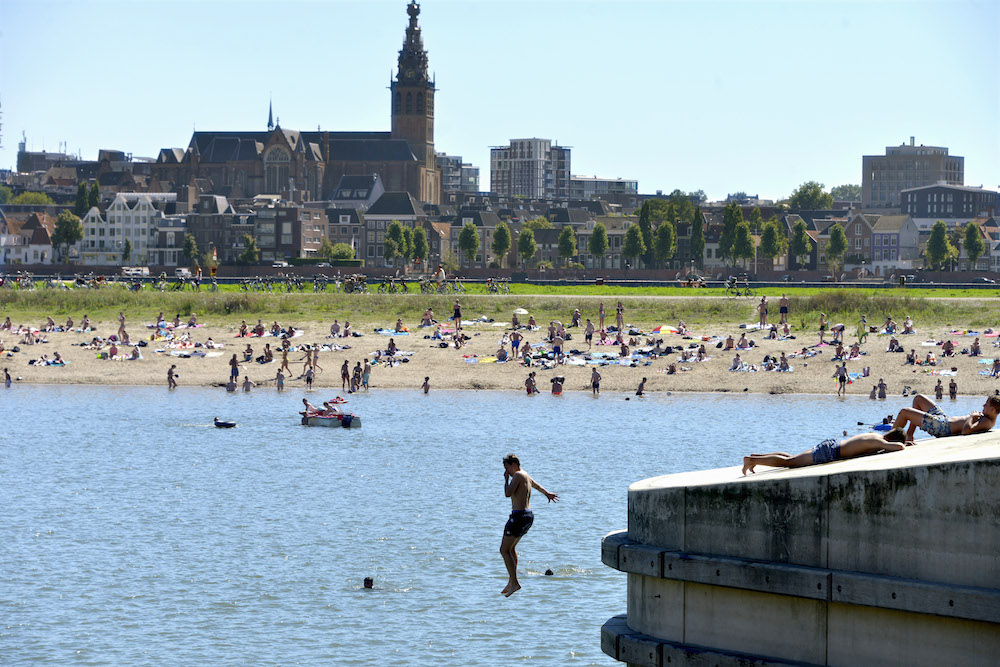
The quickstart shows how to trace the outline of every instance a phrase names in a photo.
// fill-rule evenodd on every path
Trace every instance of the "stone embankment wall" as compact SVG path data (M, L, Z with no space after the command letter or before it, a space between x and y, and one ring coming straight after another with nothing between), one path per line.
M628 490L628 530L608 534L602 545L603 563L628 574L627 614L610 619L602 629L602 648L606 654L633 665L889 664L908 665L995 665L1000 663L1000 432L920 442L904 451L798 469L757 468L758 472L742 478L739 467L658 477L633 484Z

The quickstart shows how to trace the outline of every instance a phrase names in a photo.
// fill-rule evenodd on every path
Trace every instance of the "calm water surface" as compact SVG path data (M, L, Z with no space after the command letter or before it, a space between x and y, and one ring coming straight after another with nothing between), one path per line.
M382 665L617 664L600 652L600 624L625 610L625 576L600 564L601 536L626 525L626 490L630 483L654 475L737 464L751 450L795 452L903 407L906 398L880 402L812 396L668 395L625 401L623 395L526 396L496 392L382 392L353 398L348 406L365 419L361 430L305 428L296 425L301 393L233 395L206 389L55 387L24 386L0 393L0 504L5 510L0 530L0 663L55 662L66 664L377 664ZM507 577L497 548L510 505L503 495L501 457L512 450L543 486L562 495L562 503L550 504L534 493L535 525L520 545L523 590L508 600L499 595ZM978 409L982 400L969 398L945 407L950 413ZM237 429L219 431L209 425L214 415L239 421ZM375 591L362 589L363 577L375 577ZM316 392L312 403L332 397Z

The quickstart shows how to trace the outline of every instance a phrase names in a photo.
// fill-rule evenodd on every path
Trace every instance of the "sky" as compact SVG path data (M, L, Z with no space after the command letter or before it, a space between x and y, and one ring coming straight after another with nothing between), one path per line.
M419 21L437 84L435 149L460 156L481 169L481 189L489 190L489 148L514 138L541 137L572 147L573 174L638 180L641 193L704 190L713 201L739 190L771 199L786 197L805 180L834 185L861 182L862 155L883 155L885 147L906 142L947 147L965 159L965 184L1000 189L1000 2L995 0L906 2L753 2L622 0L588 1L424 0ZM390 128L389 83L407 26L406 0L320 1L194 0L0 0L0 168L13 168L23 130L30 150L58 150L60 142L89 160L103 147L154 158L162 147L187 147L193 130L265 130L269 99L283 128L386 131Z

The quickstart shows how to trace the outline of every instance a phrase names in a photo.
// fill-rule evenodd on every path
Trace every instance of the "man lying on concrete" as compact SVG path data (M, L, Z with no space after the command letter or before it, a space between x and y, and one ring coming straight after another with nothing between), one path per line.
M841 440L829 439L823 441L813 448L794 456L783 452L776 452L765 454L752 454L744 458L742 471L745 476L749 470L753 474L755 466L760 465L779 467L800 467L859 457L883 452L900 451L904 449L905 433L902 428L893 428L884 435L873 433L861 434Z
M969 415L949 417L929 398L921 394L913 396L912 407L902 409L896 417L893 424L894 428L908 425L906 433L906 442L912 442L915 430L919 428L935 438L984 432L990 430L995 424L1000 408L1000 396L988 396L981 412L974 412Z

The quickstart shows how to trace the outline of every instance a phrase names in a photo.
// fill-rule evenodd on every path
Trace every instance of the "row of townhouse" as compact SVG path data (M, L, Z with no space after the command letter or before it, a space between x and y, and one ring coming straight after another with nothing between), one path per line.
M52 246L52 235L55 229L55 218L47 212L32 212L19 215L0 211L0 266L15 264L53 264L54 250Z

